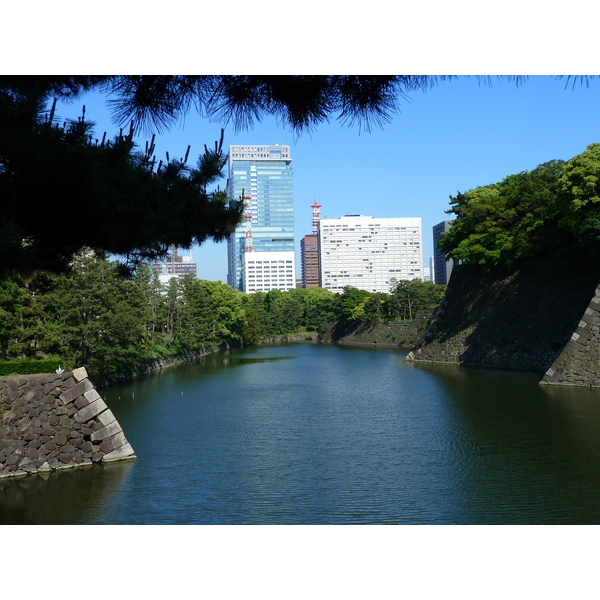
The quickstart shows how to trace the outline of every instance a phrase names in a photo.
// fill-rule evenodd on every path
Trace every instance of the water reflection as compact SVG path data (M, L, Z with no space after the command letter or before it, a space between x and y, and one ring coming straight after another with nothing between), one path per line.
M539 386L539 374L463 368L447 365L419 365L419 369L434 374L443 382L446 406L450 412L448 421L454 443L451 460L461 491L456 507L455 522L462 523L591 524L600 522L600 391L580 388L561 388L550 386Z
M55 472L37 474L21 478L11 478L0 481L0 524L5 525L25 524L32 525L88 523L96 521L106 503L110 503L112 495L118 491L127 481L135 461L124 461L102 465L95 465Z

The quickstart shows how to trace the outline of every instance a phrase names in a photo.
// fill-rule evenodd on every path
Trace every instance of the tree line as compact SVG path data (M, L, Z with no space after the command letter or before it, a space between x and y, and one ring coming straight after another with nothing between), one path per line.
M340 295L318 287L284 291L274 290L250 295L234 290L227 284L197 279L191 275L162 283L152 265L142 262L133 273L123 273L118 263L88 251L77 255L69 272L57 273L46 271L18 274L0 279L0 359L9 360L55 357L61 359L63 367L85 366L90 373L116 378L134 373L150 360L224 344L235 347L253 344L270 337L300 331L318 331L330 323L362 324L413 318L417 309L437 306L445 287L422 281L393 281L389 293L371 293L348 286Z

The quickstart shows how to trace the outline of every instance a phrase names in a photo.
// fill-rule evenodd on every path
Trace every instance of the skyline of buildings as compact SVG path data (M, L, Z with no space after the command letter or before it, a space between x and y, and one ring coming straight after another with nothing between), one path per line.
M295 234L292 160L290 154L290 145L231 145L229 151L229 168L228 187L231 198L245 200L244 221L238 226L227 242L228 262L227 282L232 288L245 292L252 287L253 292L264 289L258 285L257 272L260 264L261 276L260 282L266 291L273 289L288 289L295 286ZM259 255L273 253L278 255L277 261L283 261L284 268L291 263L294 275L293 284L289 287L272 287L289 285L288 279L273 279L271 270L272 262L265 257L261 259ZM269 265L269 276L267 281L264 268ZM254 278L250 287L250 275L252 271Z
M445 276L446 283L453 265L435 247L440 234L440 226L449 227L446 221L433 227L434 242L433 255L425 266L423 255L422 217L376 217L361 215L346 215L336 219L320 219L320 206L314 198L312 206L312 233L303 236L296 248L294 214L293 169L289 145L270 145L232 145L229 150L228 187L230 197L244 200L244 218L227 242L227 283L235 289L248 293L278 289L284 291L297 286L308 287L320 286L338 293L348 284L369 291L389 292L390 279L415 279L438 281ZM301 278L296 277L296 251L300 258Z

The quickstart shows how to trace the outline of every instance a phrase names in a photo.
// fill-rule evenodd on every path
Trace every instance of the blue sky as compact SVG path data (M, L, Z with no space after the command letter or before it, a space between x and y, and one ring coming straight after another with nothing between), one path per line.
M298 250L301 237L311 232L311 205L314 198L322 205L322 217L337 218L346 214L362 214L377 217L422 217L423 226L424 262L433 254L432 226L448 217L449 196L471 188L496 182L510 174L531 169L551 159L568 159L583 151L589 144L600 141L600 123L597 109L600 102L600 79L591 79L588 87L547 76L532 76L520 85L493 77L486 86L475 77L464 76L457 80L440 82L426 91L412 93L410 99L400 101L400 111L390 123L367 132L355 125L350 127L335 121L318 126L311 132L298 135L268 118L250 130L236 133L231 125L225 127L225 146L232 144L290 144L294 169L296 244ZM220 125L191 113L167 133L157 138L157 158L164 158L165 152L182 157L191 144L190 162L195 161L205 144L212 145L220 136ZM192 251L200 279L227 281L226 244L208 243ZM59 111L62 117L76 117L86 104L86 117L97 123L96 135L117 133L103 96L90 95Z

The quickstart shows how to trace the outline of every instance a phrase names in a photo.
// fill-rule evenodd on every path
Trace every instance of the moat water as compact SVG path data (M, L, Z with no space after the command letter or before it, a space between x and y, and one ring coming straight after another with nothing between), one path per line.
M137 454L138 460L0 482L0 524L600 524L600 390L538 386L538 374L408 363L400 350L302 344L293 344L229 351L101 391Z

